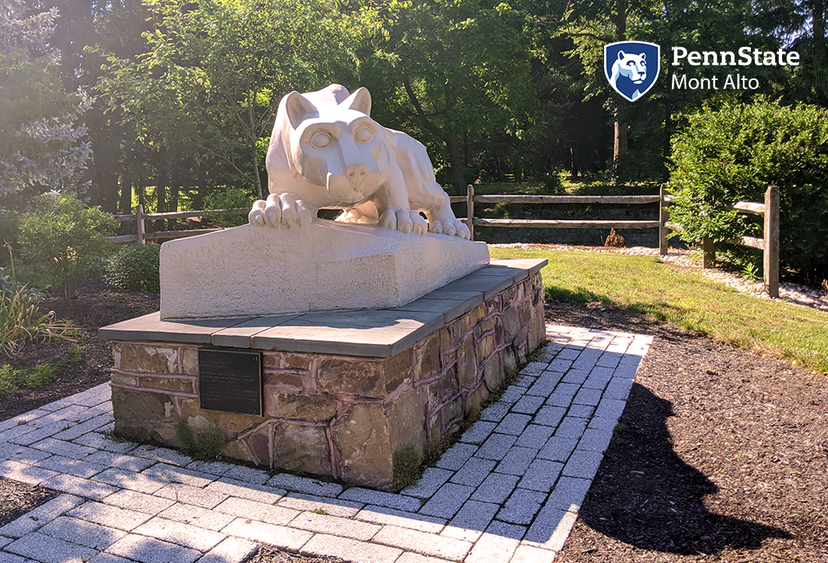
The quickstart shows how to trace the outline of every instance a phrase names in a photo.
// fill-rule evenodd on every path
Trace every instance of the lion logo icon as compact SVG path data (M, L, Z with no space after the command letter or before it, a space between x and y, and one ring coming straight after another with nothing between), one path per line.
M633 41L627 41L604 45L604 70L610 85L615 91L629 101L635 101L645 94L654 86L660 70L660 47L652 43Z

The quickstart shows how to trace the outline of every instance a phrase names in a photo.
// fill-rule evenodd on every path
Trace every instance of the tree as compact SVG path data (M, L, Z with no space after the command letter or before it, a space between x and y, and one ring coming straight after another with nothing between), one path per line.
M82 182L82 174L91 155L91 146L86 137L86 127L76 122L89 106L91 100L81 91L74 94L66 94L58 76L58 69L49 40L53 32L58 14L56 9L35 13L21 0L0 0L0 194L6 197L6 205L25 205L27 195L48 190L61 190L78 187Z
M480 0L432 0L424 2L393 2L373 10L382 32L376 34L364 64L363 80L381 101L389 106L385 109L410 131L416 128L443 145L441 153L446 154L451 171L451 180L457 194L465 193L466 180L465 175L466 151L471 144L502 133L514 136L521 136L536 102L530 81L533 20L525 13L506 4Z
M750 22L754 28L774 36L779 44L795 50L800 53L800 64L794 68L785 89L786 98L793 100L817 104L824 106L828 105L828 39L826 25L828 14L828 3L824 0L764 0L755 2Z
M145 34L146 50L133 60L109 56L107 73L99 86L113 108L124 108L126 120L134 125L142 141L162 151L176 153L174 158L195 164L213 159L235 176L237 187L253 186L259 198L263 195L262 164L267 139L280 97L292 90L311 90L351 75L354 63L352 44L353 34L343 23L328 0L301 1L293 0L263 3L252 0L205 0L196 5L182 0L153 0L147 3L154 21L154 28Z
M672 89L671 77L675 74L685 74L689 76L719 76L719 84L724 83L725 75L734 72L733 66L705 67L702 75L699 68L685 64L673 67L670 46L680 46L707 51L734 51L746 45L765 50L777 50L780 42L763 28L757 27L752 12L755 3L748 0L715 0L702 4L689 0L654 2L647 0L592 0L572 4L562 15L561 33L574 41L575 48L570 53L582 60L585 70L582 81L585 97L604 97L607 101L605 107L615 121L613 168L615 178L627 175L620 164L631 161L622 157L628 137L649 154L664 158L670 155L670 140L677 127L676 120L700 107L704 101L746 99L757 93L772 93L787 77L785 70L766 66L735 70L761 79L760 91ZM632 103L622 102L611 90L604 76L603 63L603 45L620 40L638 40L652 42L662 46L661 77L646 98Z

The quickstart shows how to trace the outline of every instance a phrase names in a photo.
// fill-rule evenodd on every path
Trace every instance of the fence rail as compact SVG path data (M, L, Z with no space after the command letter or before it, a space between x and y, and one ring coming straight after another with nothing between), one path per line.
M743 236L738 239L727 240L727 243L757 249L763 251L763 280L764 288L768 295L775 298L779 296L779 261L780 239L780 198L778 186L769 186L765 194L764 203L740 201L735 203L731 209L745 213L763 215L763 238ZM716 255L716 245L706 237L703 242L703 268L710 268L715 265Z
M609 229L659 229L659 253L664 256L668 251L667 237L670 230L677 227L669 222L669 198L662 187L658 195L607 196L516 195L475 195L473 185L468 185L466 196L450 196L451 203L466 203L467 215L464 219L474 239L474 226L483 227ZM659 203L658 219L625 221L585 220L493 219L475 217L475 203L562 204L646 204ZM762 215L764 219L763 238L746 237L726 242L761 250L764 254L764 269L763 276L765 289L771 297L778 297L779 277L779 190L775 185L767 189L764 203L740 201L735 203L731 208L744 213ZM136 234L108 237L110 241L117 243L137 242L141 244L153 240L182 238L216 231L221 229L172 230L146 233L146 220L160 220L199 217L209 214L248 213L248 208L233 209L153 213L145 213L141 204L135 214L113 216L120 222L136 222ZM716 249L712 241L706 238L703 242L703 268L714 266Z
M474 226L495 227L549 228L604 229L638 229L659 228L663 226L664 218L660 216L658 220L645 221L641 220L622 221L616 220L551 220L529 219L490 219L474 217L474 207L476 203L556 204L651 204L663 201L663 193L656 195L603 196L598 195L580 196L558 195L475 195L473 185L468 185L466 196L455 196L449 199L453 202L466 202L468 215L465 220L473 236ZM666 232L663 244L659 244L666 254Z
M136 228L136 235L119 235L106 238L111 242L121 244L136 242L142 244L150 240L183 238L221 230L217 228L182 230L160 231L150 233L146 232L146 221L199 217L203 217L204 215L238 213L245 215L249 212L249 208L183 211L152 213L145 213L142 204L138 206L135 214L122 214L113 216L115 220L122 223L135 222Z

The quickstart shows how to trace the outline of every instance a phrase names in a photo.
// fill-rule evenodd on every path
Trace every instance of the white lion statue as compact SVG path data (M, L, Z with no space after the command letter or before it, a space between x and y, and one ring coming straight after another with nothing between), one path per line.
M313 220L321 207L341 207L345 210L337 221L364 223L378 223L381 227L406 233L423 234L427 231L470 239L469 228L453 214L447 194L436 181L432 164L423 145L406 134L383 127L370 118L371 96L364 87L351 94L341 85L331 85L319 91L301 94L295 91L286 95L280 102L266 159L270 195L264 200L255 201L249 215L249 223L259 227L302 226Z

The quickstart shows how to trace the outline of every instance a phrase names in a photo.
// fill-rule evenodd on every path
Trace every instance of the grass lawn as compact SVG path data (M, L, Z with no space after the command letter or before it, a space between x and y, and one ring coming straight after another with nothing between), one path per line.
M542 270L547 299L564 299L585 303L598 301L607 306L629 308L748 349L789 358L794 364L828 374L828 313L789 304L782 301L763 299L742 294L723 284L703 277L699 272L685 271L661 262L657 257L562 251L525 250L491 247L492 258L547 258L550 264Z

